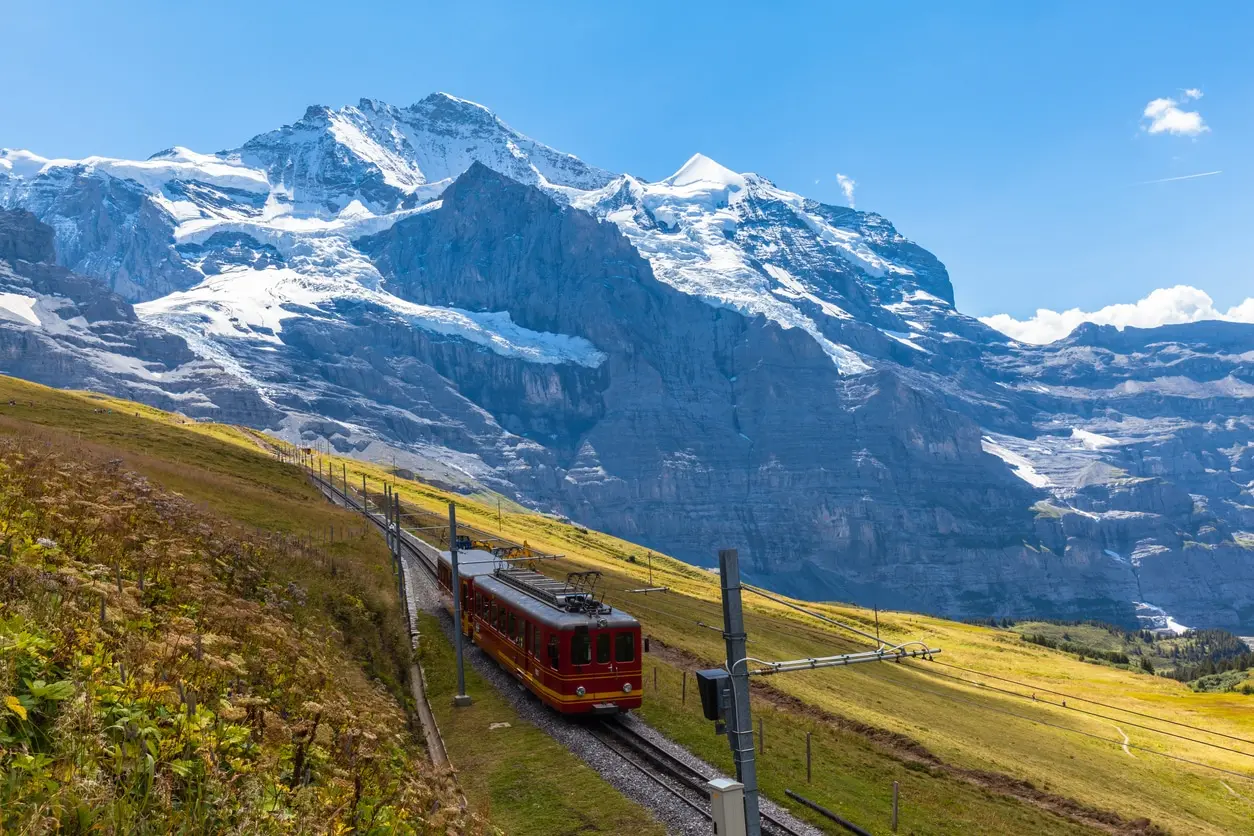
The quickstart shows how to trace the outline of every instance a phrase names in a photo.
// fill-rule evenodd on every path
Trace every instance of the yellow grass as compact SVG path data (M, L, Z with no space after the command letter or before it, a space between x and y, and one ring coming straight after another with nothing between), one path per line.
M955 768L987 771L1031 782L1037 790L1120 815L1127 823L1144 817L1172 833L1254 833L1254 777L1254 758L1134 727L1139 724L1254 754L1254 746L1219 736L1223 734L1254 740L1254 699L1244 695L1196 693L1174 680L1078 661L1075 657L1027 643L1013 633L909 613L880 612L880 634L889 644L917 638L943 650L937 661L1026 683L1023 687L930 663L878 664L773 677L770 684L779 691L827 712L907 736ZM584 568L602 569L611 601L638 616L648 632L667 645L708 662L721 661L721 636L696 624L720 625L717 580L711 572L653 553L653 584L671 587L669 593L644 596L624 592L648 583L647 549L595 531L585 532L534 513L504 513L499 534L566 558L544 569L557 573ZM752 654L767 659L809 657L866 648L868 642L752 594L746 598ZM338 475L346 465L351 485L359 485L364 474L373 490L390 480L406 503L440 513L455 500L460 522L498 532L496 505L454 495L416 482L396 480L384 468L338 457L324 458ZM874 631L874 617L868 610L841 604L806 604L823 615ZM940 673L1024 694L1027 699L942 677ZM1115 710L1125 709L1198 727L1182 728ZM1159 752L1239 774L1233 775L1161 756ZM1109 720L1080 714L1080 708L1116 718ZM1111 708L1080 702L1077 697L1108 704ZM1045 689L1070 694L1071 698L1044 693ZM1120 744L1125 733L1131 746L1126 752Z

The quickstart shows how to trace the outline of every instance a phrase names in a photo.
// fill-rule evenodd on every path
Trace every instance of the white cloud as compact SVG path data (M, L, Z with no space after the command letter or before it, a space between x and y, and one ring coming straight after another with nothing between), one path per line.
M849 177L841 173L837 173L837 180L849 207L855 208L854 193L856 185L856 181Z
M1182 102L1172 98L1164 98L1153 99L1144 107L1142 128L1151 134L1167 133L1182 136L1196 136L1210 130L1199 112L1183 110L1180 106ZM1194 87L1184 92L1186 100L1196 100L1202 96L1202 92Z
M1036 315L1026 320L1017 320L1006 313L980 318L982 322L1016 340L1027 343L1044 344L1063 338L1083 322L1115 326L1121 330L1128 326L1146 328L1205 320L1223 320L1254 323L1254 296L1224 312L1216 308L1211 297L1203 291L1187 285L1178 285L1174 287L1157 289L1136 303L1112 305L1093 312L1085 312L1077 308L1061 312L1038 308Z

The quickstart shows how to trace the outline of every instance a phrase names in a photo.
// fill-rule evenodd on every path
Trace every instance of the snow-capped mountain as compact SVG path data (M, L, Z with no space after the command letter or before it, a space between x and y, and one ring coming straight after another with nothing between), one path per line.
M719 544L745 547L757 578L796 591L967 615L1034 612L1133 619L1136 602L1152 601L1186 623L1254 624L1254 583L1248 565L1251 372L1246 350L1199 328L1188 343L1087 344L1078 332L1065 345L1025 348L958 311L944 265L878 215L819 203L697 155L656 183L602 170L521 135L480 105L437 93L405 109L366 99L353 108L310 107L301 120L214 155L174 147L145 160L49 160L24 151L0 151L0 207L27 209L51 229L57 264L95 279L134 308L134 321L178 345L162 368L98 360L76 348L87 366L111 367L94 385L165 404L176 388L184 411L255 423L291 439L321 437L365 457L388 458L448 484L483 484L700 562ZM0 298L0 329L25 334L4 368L64 385L57 370L30 360L72 316L23 316L30 288L19 283ZM1223 477L1199 479L1174 446L1208 462L1230 461Z

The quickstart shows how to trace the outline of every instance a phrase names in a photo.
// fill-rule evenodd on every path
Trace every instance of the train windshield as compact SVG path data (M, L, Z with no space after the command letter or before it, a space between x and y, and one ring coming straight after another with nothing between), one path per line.
M571 664L576 665L587 664L591 662L591 641L588 628L584 626L575 627L571 643Z
M615 638L615 660L618 662L630 662L634 661L634 652L635 638L633 633L629 631L618 632Z
M597 635L596 650L596 661L600 664L605 664L611 662L611 640L609 632L602 632Z

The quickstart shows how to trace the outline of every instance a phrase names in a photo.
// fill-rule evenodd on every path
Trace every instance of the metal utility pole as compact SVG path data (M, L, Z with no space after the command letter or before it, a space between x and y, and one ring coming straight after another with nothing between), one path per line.
M882 662L921 657L929 660L941 650L918 640L911 640L891 647L880 643L877 649L829 656L777 661L752 660L756 666L751 670L746 650L746 639L741 596L744 588L769 599L868 638L875 637L752 587L742 587L736 549L719 551L720 578L724 621L723 631L727 657L726 668L696 671L704 716L716 723L716 733L723 733L724 722L738 778L743 785L744 796L745 832L748 836L760 836L761 828L755 757L754 733L750 705L749 677L771 675L870 662ZM866 832L787 790L788 794L839 822L853 832ZM810 737L807 733L807 781L810 773Z
M385 540L390 553L391 551L391 538L390 515L390 498L387 492L387 485L386 481L383 485L382 500L383 498L383 512L385 519Z
M744 804L746 836L760 836L761 827L750 699L746 639L741 596L741 586L737 549L725 549L719 551L719 560L728 674L731 680L732 706L727 718L728 728L727 733L735 764L737 780L744 786Z
M451 592L453 600L454 638L456 660L457 690L453 700L454 707L466 707L471 705L471 699L466 692L464 670L461 601L461 591L459 573L455 503L450 502L448 506L451 577Z
M399 496L394 491L392 495L393 503L393 521L394 525L393 544L393 558L397 573L398 586L401 591L401 604L408 610L408 605L404 595L404 577L401 559L401 526Z

